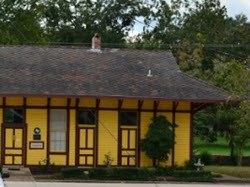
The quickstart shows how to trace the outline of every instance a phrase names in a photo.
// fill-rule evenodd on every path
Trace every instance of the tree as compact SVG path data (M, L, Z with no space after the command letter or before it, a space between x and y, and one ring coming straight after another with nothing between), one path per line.
M148 131L145 137L146 138L141 141L141 147L142 151L145 151L146 155L150 158L154 160L154 165L158 166L162 160L163 161L168 160L168 156L173 145L173 137L172 133L171 128L173 125L167 120L165 116L158 116L154 118L153 118L148 130Z
M243 102L242 102L238 111L238 115L239 117L237 121L237 129L235 137L235 141L237 150L237 157L238 155L237 163L240 167L242 165L243 149L245 145L250 139L250 101L248 100Z
M247 133L249 128L249 123L248 119L250 111L248 106L247 108L245 103L249 104L250 86L250 73L248 68L249 64L248 61L243 62L241 61L231 60L230 62L224 63L220 61L214 61L215 66L213 72L211 72L213 78L211 82L220 87L230 92L230 100L238 101L238 103L229 103L217 107L212 110L205 110L195 117L195 124L196 134L197 134L205 139L212 140L216 140L217 133L223 134L227 138L229 145L231 158L233 159L235 155L235 147L237 150L239 164L242 156L242 151L247 141L250 137L250 133ZM240 100L245 105L239 106ZM212 131L214 133L206 133ZM211 131L207 131L208 128Z
M40 4L34 1L30 0L22 0L24 1L16 0L10 1L5 1L1 3L0 10L0 44L26 44L38 42L42 43L46 41L43 34L43 30L40 24L41 20L42 20L41 15L41 8Z

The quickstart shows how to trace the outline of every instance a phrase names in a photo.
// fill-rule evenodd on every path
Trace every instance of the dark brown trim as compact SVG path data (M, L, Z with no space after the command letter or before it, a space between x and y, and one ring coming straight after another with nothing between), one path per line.
M159 105L159 101L154 101L153 106L153 117L154 119L157 115L158 110L157 110Z
M74 98L90 98L109 99L132 99L139 100L137 99L144 100L150 100L167 101L171 101L176 102L180 101L185 102L204 103L218 103L227 102L228 100L227 98L223 99L176 99L157 97L147 97L139 96L135 97L127 96L109 96L91 95L67 95L49 94L20 94L6 93L4 94L0 94L0 97L43 97L50 98L55 97L59 98L63 97ZM240 100L236 100L234 101L238 101Z
M66 114L67 112L66 117L67 115L66 130L66 153L67 151L66 165L68 166L70 161L68 160L70 160L69 145L70 141L69 143L70 139L70 111L71 99L69 98L67 98L67 109Z
M117 146L118 150L117 155L117 165L120 166L121 166L122 160L122 155L121 151L122 147L122 136L121 123L120 125L121 119L121 110L123 102L123 100L119 100L118 103L118 123L117 121L118 125L117 123L118 127L118 139Z
M76 103L75 118L75 133L76 131L75 136L75 149L76 147L75 152L75 165L78 166L79 164L79 148L78 150L79 146L79 135L78 122L79 110L78 106L79 108L80 99L78 98L76 98Z
M172 137L172 144L173 142L172 149L172 156L171 167L174 167L175 163L175 134L176 118L176 110L178 106L179 103L177 102L173 102L172 105L173 105L172 108L172 134L173 132Z
M96 116L95 124L94 141L94 156L93 161L94 163L93 164L95 168L98 164L98 148L99 142L98 144L99 138L98 139L99 135L98 137L99 129L99 111L100 103L100 99L96 99L96 106L95 110Z
M65 155L66 157L66 163L67 161L67 152L49 152L49 155Z
M46 109L49 107L45 106L26 106L26 109ZM77 110L77 108L80 109L94 109L97 107L76 107L70 106L69 109L73 109ZM99 110L105 110L116 111L119 109L117 108L113 108L99 107ZM53 109L65 109L68 107L66 106L51 106L48 108ZM172 110L168 109L158 109L157 112L172 112ZM181 113L188 113L192 110L176 110L176 112ZM154 112L154 109L141 109L142 112ZM134 111L138 109L136 108L133 109L129 108L120 108L123 110L130 111ZM10 108L21 108L21 106L7 106ZM3 108L3 106L0 106L0 108Z
M51 98L48 98L47 101L47 151L46 156L47 160L50 160L49 153L50 155L50 112Z
M5 151L4 149L6 136L4 130L4 126L2 122L1 127L1 135L2 133L1 140L1 163L3 164L5 163L4 156L4 151ZM5 121L4 119L5 113L6 99L4 96L3 100L3 104L2 115L2 120Z
M23 117L24 127L22 131L23 131L23 137L22 139L23 143L22 141L23 145L23 149L22 153L23 153L22 159L22 163L25 167L26 166L26 162L27 150L27 130L26 117L27 119L26 115L27 111L26 112L27 100L25 96L23 99Z
M194 108L193 107L193 103L191 103L191 107L190 120L190 153L189 157L191 157L188 159L193 160L193 138L194 140L193 133L193 118L194 114L193 110Z
M214 105L210 103L192 103L191 101L191 107L194 107L192 108L191 108L191 112L194 113L195 113L209 106L210 106Z
M138 105L137 103L138 107L137 109L138 113L138 127L137 140L138 146L137 144L136 153L137 156L136 161L136 167L140 167L141 163L140 165L141 158L140 143L139 143L141 140L141 111L143 104L143 100L138 100Z

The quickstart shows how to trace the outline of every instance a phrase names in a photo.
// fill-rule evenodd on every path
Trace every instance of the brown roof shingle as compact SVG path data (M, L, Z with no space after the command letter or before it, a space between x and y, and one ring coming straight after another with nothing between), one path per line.
M128 50L107 49L102 51L102 53L93 52L89 49L70 47L52 47L30 46L4 46L0 48L0 95L20 95L69 96L79 97L83 96L104 97L117 97L148 98L178 100L220 101L227 99L228 95L226 92L216 87L191 77L180 71L175 59L171 53L162 51ZM149 68L152 72L152 77L147 76Z

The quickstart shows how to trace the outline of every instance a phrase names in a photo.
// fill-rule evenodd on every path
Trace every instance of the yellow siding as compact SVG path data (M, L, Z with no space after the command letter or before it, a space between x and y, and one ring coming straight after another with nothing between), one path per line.
M157 116L161 115L165 116L170 123L172 123L172 113L168 112L169 113L164 112L166 113L160 112L156 114L158 115ZM172 153L170 152L169 156L167 161L161 163L162 166L171 166L172 157Z
M55 165L66 165L66 157L67 159L66 155L52 155L48 156L50 157L50 162Z
M67 106L67 98L51 98L51 106Z
M79 103L79 107L95 107L96 105L96 99L94 98L81 98Z
M104 155L108 153L109 152L111 153L111 157L115 160L112 163L112 165L117 165L117 151L118 127L118 112L116 111L101 111L103 110L99 111L99 119L98 142L98 163L99 165L103 165L104 157Z
M118 106L118 100L116 99L102 99L100 102L100 107L107 108L117 108Z
M148 130L149 125L151 122L152 116L153 118L153 113L151 112L142 112L141 115L141 138L142 140L145 136ZM140 166L143 167L147 167L152 166L152 160L147 157L144 152L141 152Z
M76 132L75 123L76 118L75 120L76 113L75 110L70 110L70 127L69 131L70 135L69 142L70 140L69 145L69 165L75 165L75 148L76 150L75 143L75 136Z
M30 106L47 106L47 98L37 97L30 97L32 98L27 98L27 105Z
M158 107L158 109L167 110L172 110L173 102L171 101L160 101Z
M122 108L125 109L137 109L138 107L138 101L133 99L124 99L123 101Z
M177 110L190 110L191 107L190 102L179 102L178 107L177 105Z
M175 147L175 163L178 165L183 165L185 161L189 160L190 158L190 114L188 113L176 113L176 123L178 126L175 130L176 134L175 139L176 142Z
M144 100L142 107L142 109L153 109L154 107L154 101L152 100Z
M27 127L27 164L34 165L40 164L39 163L39 161L46 159L47 141L47 110L43 109L27 109L26 113ZM41 129L41 141L45 142L44 143L44 149L40 150L40 149L35 150L29 149L29 143L30 141L34 141L33 138L33 129L37 127Z
M12 106L22 106L23 104L23 98L21 97L10 97L6 98L6 105L9 106L7 105Z
M1 128L3 121L3 109L0 109L0 140L2 139L1 135L2 137L2 130L1 132L2 126ZM3 146L2 141L0 141L0 146L2 147ZM2 153L0 148L0 150L0 159L1 161L1 157Z
M0 98L0 105L4 104L3 103L3 98Z

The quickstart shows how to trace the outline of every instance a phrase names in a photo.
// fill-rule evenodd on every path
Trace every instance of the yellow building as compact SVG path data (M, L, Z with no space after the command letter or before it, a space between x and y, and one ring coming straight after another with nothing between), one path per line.
M171 53L167 52L107 49L105 50L62 47L49 47L29 46L9 47L0 47L0 111L1 133L1 163L5 165L37 166L43 159L48 159L56 165L71 166L85 166L96 167L104 165L105 155L109 153L113 159L112 166L128 166L139 167L152 166L153 162L140 149L139 141L145 136L152 117L159 115L165 115L169 121L178 125L173 130L175 137L175 144L166 165L181 164L192 157L192 116L197 110L210 104L226 101L227 95L224 91L193 78L180 71Z

